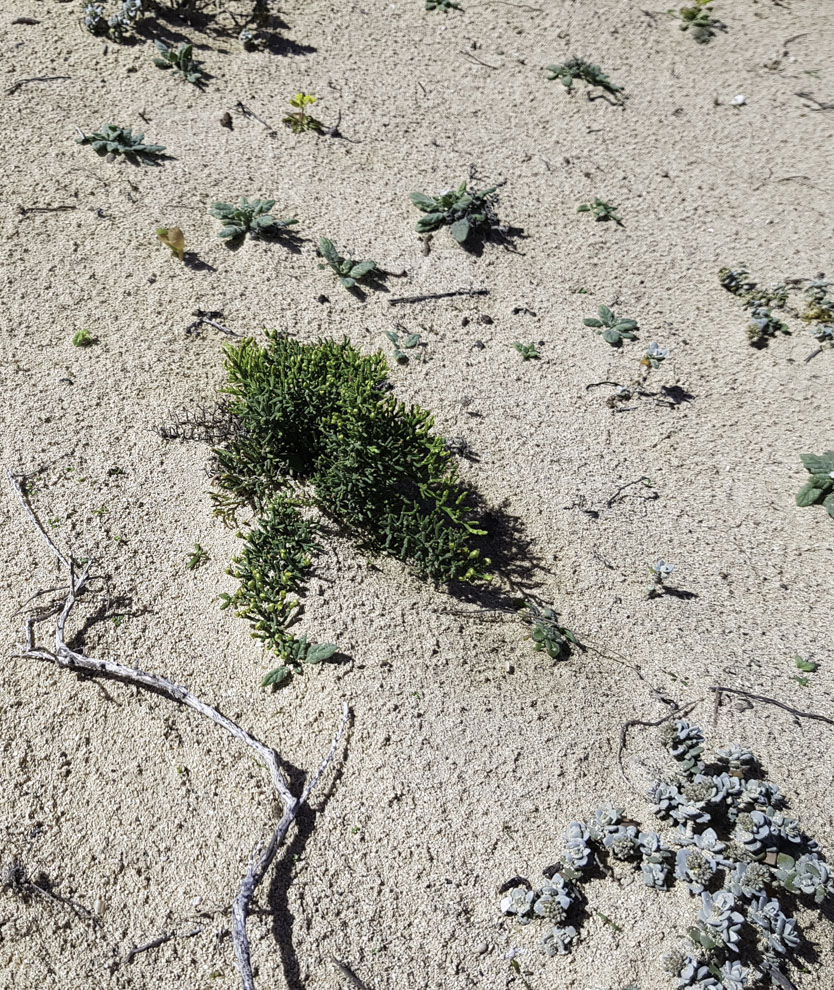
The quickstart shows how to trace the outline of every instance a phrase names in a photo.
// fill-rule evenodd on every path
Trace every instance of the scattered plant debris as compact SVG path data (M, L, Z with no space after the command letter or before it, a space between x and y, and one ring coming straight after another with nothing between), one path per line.
M265 239L279 236L287 232L290 227L298 223L297 219L284 220L273 217L270 212L276 200L248 199L242 196L237 206L223 202L214 202L210 209L210 215L223 221L224 225L217 237L230 241L243 239L247 235L254 239Z
M317 102L317 97L300 91L290 101L290 105L296 109L281 120L293 133L297 134L309 131L321 134L324 128L323 123L307 112L307 107L311 106Z
M621 99L620 94L624 92L624 88L612 82L599 66L577 57L571 57L566 63L550 65L545 68L550 73L549 81L559 80L569 93L573 94L573 84L576 79L581 80L591 87L598 87L616 98Z
M701 904L695 924L688 930L689 943L663 956L660 964L680 988L695 990L743 990L767 986L785 988L793 985L785 974L786 961L800 953L804 943L794 919L785 912L802 904L820 906L834 894L834 875L821 855L819 845L805 834L797 821L784 813L785 800L779 788L764 778L754 754L735 743L718 751L711 765L703 759L704 737L702 730L681 718L663 725L661 740L677 763L678 772L673 778L656 780L648 792L654 815L678 826L669 845L657 832L643 830L639 822L625 818L623 809L608 805L600 807L589 820L571 822L565 834L563 861L545 871L546 881L536 890L524 878L515 878L502 889L501 911L523 925L539 923L545 927L540 947L549 956L569 953L583 921L590 915L585 885L603 874L619 879L624 869L639 873L645 886L660 891L669 890L675 881L684 883Z
M320 264L318 268L323 269L329 266L336 274L340 283L346 288L351 289L355 288L358 281L372 275L381 276L381 271L374 260L355 260L349 257L345 258L339 254L332 241L325 237L319 239L318 252L325 260L326 264Z
M834 517L834 450L829 450L820 455L810 454L804 454L800 455L804 466L811 476L796 495L796 505L804 507L822 504L830 516Z
M621 347L624 340L634 340L638 339L634 331L639 329L638 323L635 319L618 317L608 307L603 305L598 308L599 318L584 318L584 324L589 327L600 328L599 332L604 340L614 347Z
M478 191L468 188L468 181L464 181L457 188L445 190L434 197L416 191L410 194L411 202L424 214L417 223L417 231L424 234L449 225L451 234L458 243L465 244L472 235L485 235L499 222L496 211L497 199L496 193L498 186L494 186Z
M183 80L200 87L205 84L206 75L202 68L202 62L193 59L193 43L183 43L175 50L167 46L159 40L155 40L154 44L159 54L154 60L154 64L158 67L165 70L173 68L178 72Z
M76 139L77 144L89 144L98 155L122 155L133 164L161 165L160 159L165 151L165 146L144 144L144 134L140 133L134 134L131 129L105 123L100 130L85 134L79 130L81 136Z
M605 222L611 220L622 227L622 221L617 212L619 207L610 204L595 197L591 203L583 203L578 206L577 212L591 212L594 216L595 220Z

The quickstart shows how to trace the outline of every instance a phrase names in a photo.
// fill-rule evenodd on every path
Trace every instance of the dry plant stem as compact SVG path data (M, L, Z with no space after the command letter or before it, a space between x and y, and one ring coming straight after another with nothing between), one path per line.
M278 753L255 738L236 723L202 701L188 690L164 677L108 660L88 657L70 648L65 642L65 627L74 606L83 594L90 580L90 561L76 577L74 562L59 549L46 532L28 503L19 481L8 471L10 482L18 500L31 521L70 579L64 600L28 615L25 620L26 642L20 648L22 657L45 660L64 668L112 678L143 687L189 707L223 728L253 751L268 772L283 807L282 819L264 847L259 842L232 906L232 934L243 990L255 990L246 925L248 909L257 887L265 875L296 817L332 760L349 721L349 708L345 702L341 723L325 758L298 798L293 795L281 767ZM35 626L38 622L57 614L54 651L35 645Z
M720 686L710 686L709 690L716 693L717 697L724 693L736 695L753 701L757 701L775 706L784 710L797 717L818 721L834 726L834 719L820 714L799 710L775 699L739 689Z

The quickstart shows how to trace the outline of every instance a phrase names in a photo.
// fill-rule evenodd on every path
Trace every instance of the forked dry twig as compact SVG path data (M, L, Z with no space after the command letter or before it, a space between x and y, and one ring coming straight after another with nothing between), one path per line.
M297 798L291 791L277 752L254 737L239 725L199 699L187 689L161 676L105 659L89 657L72 649L66 644L65 629L72 610L84 593L93 577L89 572L93 561L88 561L77 574L75 561L60 550L46 532L29 503L21 483L8 471L8 476L15 494L23 509L68 577L68 587L59 590L63 598L28 613L25 619L25 642L16 656L47 661L63 668L115 679L142 687L188 707L220 726L253 751L257 759L267 770L283 808L281 820L267 841L257 845L232 906L232 936L243 990L255 990L246 925L247 916L256 888L263 879L294 821L334 757L350 718L350 709L345 701L341 721L327 755ZM36 627L38 623L56 615L54 648L50 649L36 644Z

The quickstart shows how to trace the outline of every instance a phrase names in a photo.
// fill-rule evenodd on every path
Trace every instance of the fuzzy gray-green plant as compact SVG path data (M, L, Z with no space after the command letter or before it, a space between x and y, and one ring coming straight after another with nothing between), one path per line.
M614 347L621 347L624 340L637 340L635 330L639 329L638 322L630 318L617 317L609 307L603 305L598 308L599 318L584 318L584 324L589 327L600 328L599 332L604 340Z
M238 205L224 202L214 202L210 209L210 215L223 221L224 225L218 234L221 239L232 241L241 239L248 235L254 239L266 239L286 234L290 227L298 223L297 219L276 219L270 212L275 204L275 200L241 197Z
M460 244L465 244L472 235L485 235L490 228L498 225L496 186L480 190L468 189L468 182L464 181L458 187L444 190L435 197L417 192L410 193L411 202L424 214L417 223L418 233L427 233L448 225L453 238Z
M586 83L591 87L598 87L617 98L624 91L623 87L612 82L599 66L581 58L572 57L563 64L555 64L545 67L549 73L549 81L559 80L569 93L573 93L573 82L578 79Z
M396 331L385 331L386 336L393 345L393 358L400 365L408 364L411 356L422 356L426 344L419 333L409 333L401 337ZM446 440L447 448L450 442ZM410 350L412 354L405 353Z
M81 136L76 139L76 144L91 145L94 151L101 156L112 154L121 155L134 164L159 165L166 146L145 144L143 133L133 133L131 128L125 128L111 124L104 124L100 130L86 134L81 131Z
M778 334L790 334L787 324L774 315L773 309L785 309L788 297L788 290L786 284L778 284L770 288L764 288L749 277L749 273L745 268L733 269L725 267L718 272L719 282L728 291L740 297L751 314L752 319L747 328L747 335L751 345L759 349L767 347L770 340Z
M332 241L325 237L320 237L318 248L319 253L324 259L327 264L320 264L319 268L323 269L329 266L336 274L340 283L346 288L351 289L356 288L357 282L369 276L382 274L376 262L372 260L355 260L349 257L342 257L338 252Z
M181 77L185 81L199 87L205 83L205 73L202 68L202 62L193 59L193 43L183 43L176 49L170 48L158 39L154 43L159 54L154 59L154 64L163 70L174 69Z
M819 455L813 454L804 454L800 455L803 465L811 476L796 495L796 504L801 507L805 507L822 504L830 516L834 517L834 450L829 450Z
M83 18L82 23L89 32L95 35L105 36L116 42L123 42L134 30L143 13L143 0L123 0L114 12L108 15L104 3L96 2L84 2L82 12Z

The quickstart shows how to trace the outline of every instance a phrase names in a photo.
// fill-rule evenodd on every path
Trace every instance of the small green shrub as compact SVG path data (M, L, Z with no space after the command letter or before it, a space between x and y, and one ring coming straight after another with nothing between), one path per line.
M566 659L570 654L572 647L582 648L576 635L569 629L560 625L557 613L551 607L540 605L528 600L523 603L522 620L531 627L529 638L534 642L536 652L546 652L552 659L559 660Z
M345 258L340 256L332 241L323 236L319 241L318 252L325 260L326 264L320 264L319 268L325 268L329 266L336 274L340 283L350 290L356 287L357 282L369 276L382 274L375 261L369 260L355 260L349 257Z
M96 342L94 336L86 329L81 329L74 334L72 338L72 342L75 347L85 347L90 346Z
M106 123L100 130L86 134L82 133L76 140L77 144L91 145L94 151L101 156L112 154L121 154L133 164L159 165L161 157L165 150L165 146L144 144L144 133L133 134L132 129Z
M578 79L583 81L591 87L598 87L618 98L625 88L612 82L598 65L589 62L581 58L573 57L563 64L556 64L545 67L550 74L549 81L559 80L569 93L573 93L573 82Z
M307 108L317 102L317 98L311 94L300 92L290 99L290 105L296 109L284 117L282 121L293 133L297 134L310 131L321 134L324 127L323 123L307 112Z
M84 27L92 34L100 36L105 36L118 43L123 42L135 29L137 24L143 13L143 0L123 0L116 12L107 17L104 4L97 2L85 2L82 9Z
M231 241L243 238L247 235L254 239L268 239L286 233L291 226L298 223L297 219L284 220L273 217L270 212L276 200L249 199L241 197L238 206L223 202L215 202L210 209L210 215L223 221L224 225L218 235L222 239Z
M534 343L525 344L520 342L514 342L513 346L519 353L524 361L531 360L537 360L541 358Z
M193 59L193 45L189 43L183 43L175 50L167 46L159 40L155 40L154 44L160 56L154 58L154 64L163 70L174 69L178 72L183 80L200 87L204 85L206 77L202 67L202 62Z
M690 31L695 41L702 44L707 43L714 37L717 30L726 30L726 25L712 16L712 0L695 0L691 5L679 7L678 16L681 20L680 30L685 31Z
M617 317L607 306L600 306L598 310L599 318L584 318L584 324L590 327L599 328L599 332L604 340L614 347L621 347L624 340L637 340L635 330L639 329L638 321L628 318Z
M577 212L591 212L594 216L595 220L605 222L612 220L622 227L622 222L617 212L618 207L601 200L597 197L590 203L583 203L578 206Z
M464 181L458 188L444 190L435 197L413 191L410 195L411 202L424 214L417 223L417 232L422 233L431 232L443 226L449 226L451 234L458 243L465 244L472 234L483 235L499 223L495 208L497 204L496 186L478 191L468 188L468 182Z
M801 507L822 504L830 516L834 517L834 451L830 450L820 455L810 454L804 454L800 455L804 466L811 476L796 495L796 504Z
M725 267L718 272L720 284L728 291L740 297L751 314L752 319L747 328L747 335L751 346L760 349L767 347L770 340L778 334L790 335L790 331L786 324L772 313L773 308L784 309L788 299L788 290L786 284L778 284L766 289L749 278L749 272L743 268L733 270Z

